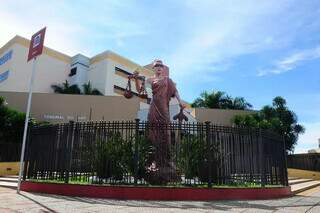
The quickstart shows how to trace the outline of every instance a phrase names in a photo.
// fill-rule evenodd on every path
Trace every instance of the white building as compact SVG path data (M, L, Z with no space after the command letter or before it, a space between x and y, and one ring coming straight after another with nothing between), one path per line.
M81 54L70 56L44 46L42 55L37 58L35 81L33 88L33 92L38 93L53 93L52 85L60 85L67 80L71 85L75 84L82 88L82 85L90 81L92 87L98 89L104 96L121 96L125 89L128 81L127 76L139 68L140 74L148 78L154 75L153 70L146 66L142 66L111 51L106 51L90 58ZM28 52L30 41L20 36L16 36L0 49L0 92L28 92L28 84L32 69L32 63L27 61ZM140 98L140 110L137 116L145 121L148 110L150 100ZM176 114L179 108L175 99L170 102L171 114ZM195 121L192 115L188 115L190 121ZM152 96L149 88L147 88L148 96ZM137 91L132 87L133 92Z

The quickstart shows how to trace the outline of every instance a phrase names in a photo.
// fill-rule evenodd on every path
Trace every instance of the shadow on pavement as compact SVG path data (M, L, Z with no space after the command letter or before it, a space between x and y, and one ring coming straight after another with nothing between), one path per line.
M314 202L309 202L301 201L307 198L303 196L295 196L293 197L274 200L257 200L221 201L155 201L133 200L116 200L97 198L75 197L62 196L58 195L42 194L32 193L35 195L46 197L54 198L54 199L71 201L88 203L93 205L97 204L102 205L111 205L129 207L143 207L166 208L189 209L195 208L200 209L212 209L226 211L230 210L234 208L250 208L274 211L284 208L289 207L303 207L303 206L312 208L320 205L319 197L313 197L315 198ZM40 205L40 203L26 196L22 195L27 198L32 200ZM51 209L47 208L47 209L52 211ZM47 207L41 205L45 208Z
M32 201L42 207L48 211L43 211L41 212L45 212L49 211L48 212L52 213L56 213L56 211L52 209L51 209L43 204L39 202L38 201L31 198L26 195L20 193L19 195L20 195Z

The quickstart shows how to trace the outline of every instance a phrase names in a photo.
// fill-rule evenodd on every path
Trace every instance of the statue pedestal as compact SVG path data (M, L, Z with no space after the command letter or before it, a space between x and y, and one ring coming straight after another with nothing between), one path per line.
M155 163L151 163L153 164L148 168L146 177L145 179L149 184L154 185L163 185L172 182L181 182L181 176L177 170L176 167L173 162L171 162L167 164L169 165L163 166L161 166L157 167Z

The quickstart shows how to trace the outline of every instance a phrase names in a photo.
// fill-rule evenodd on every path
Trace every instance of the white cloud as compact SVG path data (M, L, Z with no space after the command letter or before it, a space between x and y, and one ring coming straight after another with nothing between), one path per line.
M302 63L309 60L312 60L320 58L320 46L317 46L317 47L309 49L302 50L295 53L276 62L275 63L272 67L273 68L261 70L258 72L258 76L263 76L269 74L280 74L292 70Z
M291 41L293 35L289 35L283 32L288 28L284 28L279 22L272 22L283 16L283 12L289 7L291 1L263 1L258 3L255 1L243 1L239 4L235 5L233 1L195 1L191 0L186 2L187 6L186 9L190 15L188 20L190 28L174 50L171 55L168 56L170 65L174 68L176 76L180 77L187 74L192 75L194 71L194 67L204 66L209 68L217 63L228 63L229 60L239 56L258 52L270 49L281 48ZM294 18L289 16L288 19Z
M16 35L20 35L29 39L32 35L43 27L47 26L45 45L56 50L72 56L78 53L84 54L90 57L98 53L97 51L104 51L111 46L107 41L119 47L123 47L127 38L136 37L146 34L146 30L140 27L139 23L135 23L130 20L124 19L122 14L124 9L129 11L133 2L119 3L121 1L111 0L93 3L86 1L80 1L76 3L60 0L50 2L44 1L41 2L33 0L29 0L17 2L5 0L1 2L0 13L0 45L2 46ZM98 42L103 44L100 47L96 48Z
M305 19L303 11L298 10L288 13L288 9L297 4L295 1L287 0L282 1L274 0L262 1L244 0L236 4L232 0L220 1L199 1L191 0L181 1L157 1L147 4L136 1L120 1L114 0L90 2L81 0L76 3L60 0L50 2L30 0L16 2L16 1L5 0L1 2L0 15L0 43L4 44L16 34L29 38L35 32L44 26L48 26L46 45L59 51L72 55L79 53L91 56L110 48L119 53L126 52L131 59L141 59L137 62L149 63L151 58L161 56L169 65L173 72L174 77L178 78L196 73L200 75L211 75L218 71L228 70L220 66L224 63L230 65L231 59L247 54L284 47L294 40L295 35L299 33L299 24ZM278 62L279 69L273 69L273 73L279 73L284 70L292 68L293 62L288 59ZM261 74L270 72L265 70Z
M76 39L77 35L82 34L86 30L80 25L69 21L67 17L63 17L58 13L63 13L64 9L64 3L61 1L57 1L54 6L46 3L30 1L22 1L17 6L9 2L2 2L0 12L0 43L4 44L14 37L16 34L30 39L33 34L45 26L47 26L47 32L46 34L45 45L61 52L72 55L77 54L84 45L80 44ZM33 7L31 6L37 3L37 7Z

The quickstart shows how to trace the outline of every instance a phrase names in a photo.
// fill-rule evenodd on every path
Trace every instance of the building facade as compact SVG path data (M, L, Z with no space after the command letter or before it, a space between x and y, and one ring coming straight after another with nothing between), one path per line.
M122 95L123 91L126 87L127 81L127 75L138 69L142 75L149 77L153 76L153 71L137 64L117 54L110 51L106 51L91 58L78 54L72 57L44 46L43 54L37 58L35 82L32 90L36 93L54 93L50 85L57 85L61 84L67 80L71 85L76 84L81 88L83 84L90 82L93 87L98 89L104 96ZM16 36L0 49L0 59L1 57L0 74L1 78L0 91L15 92L28 92L28 87L29 79L32 69L32 63L26 62L30 40L24 38L19 36ZM141 103L147 103L147 100L141 100Z
M42 55L37 58L36 65L36 71L33 88L33 92L36 94L32 107L32 113L37 119L58 122L64 122L73 119L78 120L79 116L85 120L97 119L114 120L114 116L118 114L119 119L130 119L136 117L146 121L150 100L152 96L151 89L147 87L148 99L139 98L134 87L132 89L136 100L131 102L123 97L124 92L128 81L128 76L138 69L141 75L147 77L152 77L154 73L150 65L142 66L109 50L101 53L90 58L81 54L70 56L47 47L44 47ZM29 88L29 80L32 70L32 63L27 61L28 50L30 44L30 40L17 35L2 47L0 49L0 94L9 100L9 105L17 109L25 111L26 99ZM235 114L248 113L245 111L240 111L198 110L188 107L185 111L190 122L196 122L199 116L199 121L208 120L218 124L230 124L230 117ZM79 89L88 82L102 93L103 97L92 97L82 95L80 98L69 95L67 99L54 93L51 85L60 85L67 80L70 85L78 85ZM174 97L170 103L170 111L171 117L179 112L179 106L177 101ZM110 108L115 107L112 101L121 105L118 110L103 110L103 107ZM127 110L131 115L124 111L125 116L121 116L121 110L127 111L125 107L131 107L132 105L134 110ZM83 109L83 113L78 110L73 110L77 113L72 113L72 108L76 109L76 107ZM92 110L101 115L92 116ZM79 107L81 101L85 107ZM107 106L97 106L97 104L104 104Z

